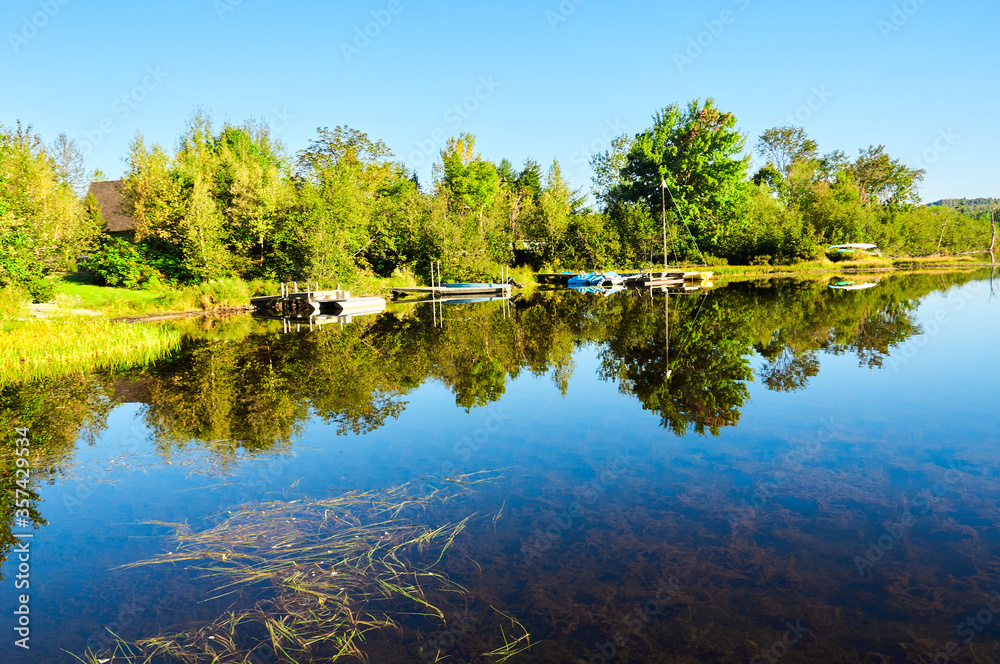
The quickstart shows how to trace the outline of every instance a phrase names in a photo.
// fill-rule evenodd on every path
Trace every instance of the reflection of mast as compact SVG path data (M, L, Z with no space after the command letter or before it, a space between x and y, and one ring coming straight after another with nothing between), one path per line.
M666 361L666 377L668 381L671 376L671 372L669 360L669 292L667 288L664 288L665 300L665 339Z

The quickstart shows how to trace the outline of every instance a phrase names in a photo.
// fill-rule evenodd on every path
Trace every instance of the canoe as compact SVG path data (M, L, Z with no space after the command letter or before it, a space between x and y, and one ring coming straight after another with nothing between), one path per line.
M507 284L487 283L445 283L440 286L446 288L489 288L500 289L508 286Z

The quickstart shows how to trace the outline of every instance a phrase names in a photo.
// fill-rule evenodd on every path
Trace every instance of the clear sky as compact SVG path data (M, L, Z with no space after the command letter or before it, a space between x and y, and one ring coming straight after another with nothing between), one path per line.
M708 97L736 115L750 152L762 130L791 121L803 125L825 153L839 148L851 155L871 144L885 144L890 154L928 171L921 193L926 203L944 197L1000 196L1000 19L997 0L841 0L829 2L573 0L482 2L411 0L365 0L349 2L234 0L174 0L170 2L85 2L81 0L5 0L0 8L0 123L27 122L49 142L63 131L85 148L89 167L119 178L129 141L139 129L148 141L173 148L195 106L205 107L217 122L265 119L292 154L305 146L318 127L345 124L382 140L427 183L444 139L463 131L477 135L477 150L490 160L535 158L544 168L556 157L573 186L590 188L589 155L607 147L610 136L646 129L654 112L670 103Z

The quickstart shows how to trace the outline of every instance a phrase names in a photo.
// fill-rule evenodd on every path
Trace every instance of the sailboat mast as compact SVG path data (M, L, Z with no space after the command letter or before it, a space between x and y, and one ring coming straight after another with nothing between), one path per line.
M664 267L664 277L668 268L667 253L667 244L666 221L665 202L666 184L665 179L661 179L661 197L662 221L663 243Z

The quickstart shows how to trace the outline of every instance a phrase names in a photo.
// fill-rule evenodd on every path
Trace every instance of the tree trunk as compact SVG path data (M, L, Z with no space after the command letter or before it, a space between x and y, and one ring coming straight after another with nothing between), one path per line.
M990 249L991 259L994 252L995 247L997 224L997 218L996 211L992 209L990 218L991 230L991 242Z

